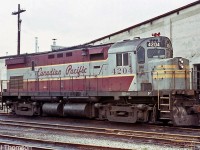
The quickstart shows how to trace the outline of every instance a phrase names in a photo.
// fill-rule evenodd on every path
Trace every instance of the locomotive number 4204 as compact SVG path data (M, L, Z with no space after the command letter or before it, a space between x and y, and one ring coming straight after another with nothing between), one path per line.
M127 74L132 72L131 66L130 68L121 67L117 68L119 67L113 69L113 74Z
M147 47L160 47L160 42L154 41L150 41L152 42L147 42Z

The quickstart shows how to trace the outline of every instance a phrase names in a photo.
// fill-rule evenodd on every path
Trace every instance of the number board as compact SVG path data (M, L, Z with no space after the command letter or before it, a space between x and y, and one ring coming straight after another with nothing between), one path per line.
M147 42L147 47L160 47L160 42L156 41L157 40L153 40L149 42Z

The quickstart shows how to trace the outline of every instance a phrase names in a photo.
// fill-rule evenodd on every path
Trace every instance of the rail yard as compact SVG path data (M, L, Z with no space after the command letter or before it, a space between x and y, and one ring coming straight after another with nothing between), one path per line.
M20 8L20 4L18 4L18 11L11 13L18 16L18 38L17 55L8 55L0 57L0 149L9 150L23 149L32 150L52 149L93 150L120 150L124 149L141 150L196 150L200 149L200 56L200 47L199 43L200 31L197 27L195 31L190 29L200 25L200 0L164 14L101 38L79 45L64 47L57 47L55 43L55 39L50 51L27 53L21 54L20 49L20 40L21 24L20 13L27 11ZM36 37L36 50L38 47L38 42ZM184 28L188 28L193 35L192 35Z
M67 119L51 117L41 117L33 119L29 117L14 116L10 114L3 113L0 119L0 138L3 139L2 144L6 143L10 145L18 145L23 144L23 146L31 147L34 149L99 149L158 149L198 149L200 145L200 128L187 128L158 125L148 124L150 125L142 124L134 124L132 127L128 124L116 123L118 124L113 123L98 121L67 118Z

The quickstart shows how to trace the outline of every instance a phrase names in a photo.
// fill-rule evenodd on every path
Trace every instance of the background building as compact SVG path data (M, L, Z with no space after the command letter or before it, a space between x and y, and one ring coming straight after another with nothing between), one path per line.
M194 68L197 69L196 65L200 64L200 0L197 1L177 9L156 17L143 22L132 26L117 32L111 34L92 41L85 44L91 44L95 45L115 42L129 39L133 39L136 37L144 38L147 37L152 36L152 33L160 33L161 36L166 36L170 38L171 39L174 51L174 57L180 57L178 56L184 57L190 59L192 68L194 63L195 64ZM129 15L133 15L135 14L131 14Z

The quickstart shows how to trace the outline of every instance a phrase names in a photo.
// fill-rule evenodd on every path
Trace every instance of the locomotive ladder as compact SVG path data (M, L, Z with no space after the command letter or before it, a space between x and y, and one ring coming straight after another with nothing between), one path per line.
M167 95L160 97L158 99L158 109L160 112L160 118L158 119L165 120L170 120L171 105L170 102L170 95L165 96Z

